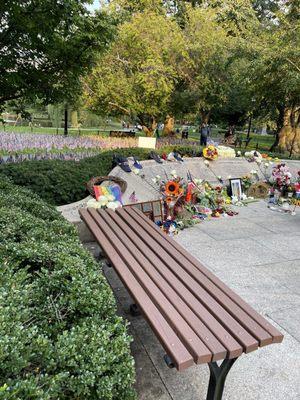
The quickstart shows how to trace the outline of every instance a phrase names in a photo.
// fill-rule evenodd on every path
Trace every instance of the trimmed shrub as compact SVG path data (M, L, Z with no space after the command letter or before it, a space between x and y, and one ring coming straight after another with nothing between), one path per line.
M124 321L116 315L116 304L112 292L103 275L99 266L80 243L74 228L59 215L54 208L46 204L30 191L16 186L6 180L1 180L0 187L0 399L12 400L72 400L131 400L136 398L132 386L134 379L134 364L130 352L130 341Z
M97 156L84 159L78 162L72 161L53 160L37 161L27 161L17 164L6 164L0 166L0 174L7 176L16 184L30 189L37 194L48 203L54 205L61 205L70 203L81 200L88 194L86 190L85 183L89 181L91 177L96 176L106 175L113 169L113 156L116 152L126 157L135 156L142 160L149 159L150 151L146 149L133 148L126 149L103 151ZM196 149L191 146L168 146L160 149L157 153L169 152L175 149L183 155L191 156Z

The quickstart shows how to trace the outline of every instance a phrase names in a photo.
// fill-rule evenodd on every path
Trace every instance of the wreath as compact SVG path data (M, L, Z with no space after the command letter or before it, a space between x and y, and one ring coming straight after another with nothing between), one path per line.
M89 180L86 184L86 187L90 194L94 197L95 197L94 186L98 186L102 184L103 182L108 181L112 182L116 184L120 187L122 193L126 193L125 192L127 188L127 182L121 178L113 176L97 176L99 177L94 177Z

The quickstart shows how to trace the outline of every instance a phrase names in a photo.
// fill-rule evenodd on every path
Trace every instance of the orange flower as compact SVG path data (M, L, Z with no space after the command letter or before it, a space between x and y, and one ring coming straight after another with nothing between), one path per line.
M168 204L172 202L173 201L172 197L166 197L166 199L165 200L167 204L168 202Z
M175 196L179 194L179 184L175 181L169 181L166 183L166 187L165 191L168 196Z

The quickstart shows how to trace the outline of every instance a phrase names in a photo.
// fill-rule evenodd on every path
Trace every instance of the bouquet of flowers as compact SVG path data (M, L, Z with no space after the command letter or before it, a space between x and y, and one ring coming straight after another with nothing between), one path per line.
M278 164L273 168L271 176L268 182L272 185L273 189L277 189L281 194L281 195L285 195L288 191L290 191L292 175L290 171L289 172L289 168L285 163L282 163Z
M213 145L210 145L203 149L203 156L207 159L214 160L218 158L218 152L217 148Z

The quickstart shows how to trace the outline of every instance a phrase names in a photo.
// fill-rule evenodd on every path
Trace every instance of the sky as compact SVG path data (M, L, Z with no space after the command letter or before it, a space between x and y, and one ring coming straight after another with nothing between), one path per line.
M100 1L98 0L94 0L94 3L93 4L88 6L89 9L92 10L98 9L100 4L99 5Z

